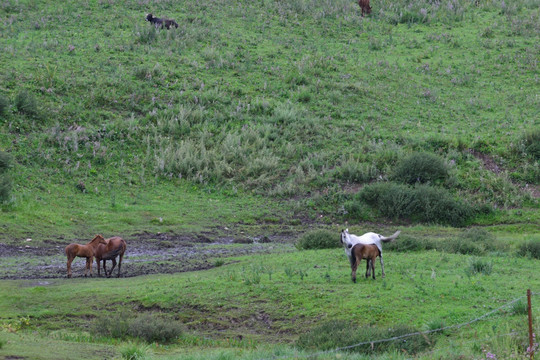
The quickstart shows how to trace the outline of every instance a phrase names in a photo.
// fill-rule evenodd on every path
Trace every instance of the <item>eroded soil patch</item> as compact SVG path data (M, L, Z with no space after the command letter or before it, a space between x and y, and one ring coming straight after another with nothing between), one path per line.
M283 236L257 237L252 238L244 236L236 237L232 236L213 240L204 234L192 235L183 235L159 233L158 234L142 233L126 237L128 247L123 260L121 271L123 277L130 277L150 274L167 273L202 270L214 267L218 260L230 257L260 253L266 253L292 251L294 247L286 242ZM63 250L67 244L61 243L45 243L45 246L35 247L26 244L21 246L9 245L0 243L0 279L36 279L59 278L66 276L66 257ZM85 259L78 258L72 263L73 277L84 276ZM94 276L98 276L95 261L93 267ZM112 264L109 260L106 266L109 270ZM117 267L112 275L117 276Z

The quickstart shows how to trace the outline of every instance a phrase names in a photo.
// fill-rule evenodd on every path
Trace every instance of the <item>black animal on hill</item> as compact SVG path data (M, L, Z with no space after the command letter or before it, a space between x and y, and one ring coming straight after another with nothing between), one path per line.
M163 18L154 17L151 13L146 15L146 20L153 24L156 28L161 28L165 27L166 29L170 29L171 25L178 29L178 25L174 20Z

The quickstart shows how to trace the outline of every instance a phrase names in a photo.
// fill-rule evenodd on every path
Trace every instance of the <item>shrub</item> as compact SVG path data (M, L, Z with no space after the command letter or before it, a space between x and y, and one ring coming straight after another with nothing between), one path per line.
M527 315L528 313L528 306L526 302L521 299L512 304L512 312L517 315Z
M3 116L5 116L8 110L9 106L9 102L7 98L1 95L0 96L0 117Z
M468 268L466 270L466 274L470 276L471 275L479 274L490 275L492 271L492 263L482 259L478 258L474 258L469 260Z
M482 243L477 243L458 237L458 238L445 241L441 245L441 250L450 253L460 254L467 255L481 255L485 254L485 248Z
M319 230L305 233L299 240L296 245L297 248L302 250L335 248L340 246L339 238L340 237L333 232L326 230Z
M175 322L166 320L151 314L145 314L136 318L130 323L129 330L130 335L133 337L142 339L149 343L157 342L160 343L169 343L177 339L181 335L183 331L182 327Z
M381 215L389 218L410 220L431 223L448 224L454 226L463 226L474 214L472 207L464 202L454 199L450 193L445 189L424 185L411 186L388 182L384 183L378 183L366 186L357 194L357 201L362 201L378 211Z
M17 111L23 114L30 116L35 116L38 114L37 103L35 98L33 94L25 90L22 90L16 95L15 100L15 107Z
M299 348L311 350L328 350L366 342L366 344L350 348L349 351L357 352L367 354L371 354L396 351L410 354L414 354L429 348L433 341L430 342L427 337L419 334L388 342L370 343L375 340L392 338L414 333L419 331L411 327L400 325L393 328L387 329L376 327L359 327L345 321L330 321L319 326L300 336L296 344Z
M530 240L532 241L528 241L520 246L518 251L518 255L531 258L540 259L540 241L536 240Z
M129 360L143 360L147 358L147 349L146 347L135 344L130 343L119 350L122 356L122 359Z
M526 154L534 159L539 160L540 158L540 128L531 131L525 134L523 138L524 150Z
M334 177L351 182L360 183L365 183L376 178L378 175L378 171L375 165L374 165L353 160L347 160L340 165L342 166L338 168L334 174Z
M110 316L105 316L97 319L91 329L94 334L124 340L130 338L139 338L149 343L153 342L166 343L170 343L179 337L183 331L182 327L173 321L168 321L155 315L148 313L132 319L129 318L129 314L124 312Z
M384 245L385 250L389 250L401 252L420 251L435 249L435 245L432 241L428 239L416 238L409 236L405 235L401 235L398 240L388 243Z
M11 157L5 152L0 151L0 202L8 201L10 196L11 190L11 179L8 174L8 170L11 166Z
M397 181L408 184L423 183L432 183L445 180L448 175L448 169L443 159L433 154L427 153L415 153L398 162L394 171L392 178Z

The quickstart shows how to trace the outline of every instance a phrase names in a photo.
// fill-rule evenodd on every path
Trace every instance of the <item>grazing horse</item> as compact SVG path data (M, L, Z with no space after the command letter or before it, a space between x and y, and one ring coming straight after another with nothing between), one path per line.
M363 18L364 14L370 14L372 9L371 9L369 0L359 0L358 3L361 9L361 15Z
M98 271L98 276L100 276L100 261L103 260L103 266L104 272L106 277L111 277L113 270L116 265L116 257L119 256L118 271L117 277L120 277L121 271L121 265L123 257L127 247L125 241L120 237L116 236L105 240L106 244L100 244L97 248L95 255ZM113 265L109 273L107 273L106 264L106 260L112 260Z
M102 244L106 244L104 238L100 235L96 235L88 244L84 245L73 243L68 245L65 249L65 253L67 257L67 275L69 279L72 276L71 265L75 257L86 257L86 266L84 275L86 278L88 270L90 272L90 276L92 276L92 266L93 258L97 249L98 245Z
M165 27L168 31L172 25L173 26L177 29L179 25L174 20L162 18L154 17L151 13L146 15L146 21L148 21L153 24L156 28L161 28Z
M348 229L346 229L341 231L341 242L344 246L345 252L349 259L352 268L354 262L354 258L351 252L352 247L357 244L365 244L363 245L375 244L379 250L380 254L379 254L382 271L382 277L385 278L382 248L382 242L388 242L392 241L397 238L401 231L398 231L389 237L385 237L379 234L371 232L366 233L361 236L357 236L348 232Z
M351 263L352 274L351 272L352 281L356 283L356 272L359 265L362 259L366 259L367 264L365 277L368 278L370 275L371 270L373 279L375 279L375 272L374 263L376 259L380 254L379 248L375 244L367 245L361 244L357 244L353 246L351 251L354 260L354 264Z

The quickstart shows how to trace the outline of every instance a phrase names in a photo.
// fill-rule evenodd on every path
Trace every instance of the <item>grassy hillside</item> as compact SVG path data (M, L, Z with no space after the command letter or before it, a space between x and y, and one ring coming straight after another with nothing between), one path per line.
M329 359L428 359L485 358L494 352L499 358L526 357L526 325L523 296L530 287L538 300L538 228L540 224L540 113L538 63L540 56L540 0L455 0L372 0L372 15L362 18L355 0L172 1L168 0L0 0L0 335L0 356L37 359L79 358L224 359L312 358ZM341 249L299 251L292 246L307 229L325 229L336 235L343 226L355 233L403 231L398 241L385 246L386 277L352 284L347 261ZM64 279L64 245L99 233L125 236L128 243L123 279L80 278L82 260L76 260L76 278ZM392 345L388 353L356 352L318 353L346 345L349 333L357 343L423 330L435 330L447 326L457 327ZM148 12L177 20L179 27L168 31L153 28L144 18ZM172 332L167 342L142 336ZM535 330L538 334L538 307L534 305ZM174 273L183 269L206 269L201 271ZM200 257L186 256L204 249ZM280 244L252 244L253 240ZM410 343L422 349L403 348Z
M165 209L175 207L172 191L180 197L196 195L205 203L212 192L228 202L240 197L253 212L259 212L258 204L290 199L289 211L315 219L321 215L329 221L375 221L385 218L370 211L362 215L349 211L354 194L365 184L389 179L401 159L414 152L429 152L439 156L448 168L448 177L440 186L483 210L467 223L538 223L538 155L533 145L539 130L538 96L539 19L538 0L522 0L508 4L495 1L458 1L438 6L426 2L384 1L375 3L372 17L360 18L357 5L350 1L170 2L104 1L68 2L9 0L1 1L0 64L4 70L0 76L0 149L13 156L13 190L2 215L10 232L21 233L53 223L59 232L88 231L81 225L123 227L121 216L98 217L122 205L136 227L151 228L148 219L163 216L151 208L145 217L134 203L141 202L151 190ZM176 19L181 27L168 31L155 30L143 18L147 12ZM171 225L181 228L191 221L175 218ZM201 211L196 217L211 220L213 212ZM281 210L276 208L274 216L281 220ZM78 211L85 205L88 218ZM21 230L22 222L35 224Z

